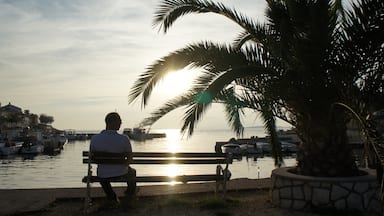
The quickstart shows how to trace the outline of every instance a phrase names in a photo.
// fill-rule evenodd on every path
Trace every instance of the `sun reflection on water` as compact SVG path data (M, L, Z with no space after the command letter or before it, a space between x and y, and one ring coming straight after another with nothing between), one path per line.
M179 175L180 171L179 166L175 164L172 164L167 166L167 169L166 174L167 172L169 177L174 177L178 175ZM168 184L173 185L174 185L178 182L174 181L172 181Z
M182 151L181 144L181 139L180 130L178 129L168 129L164 131L166 134L166 142L165 140L166 147L165 147L167 152L177 153ZM165 173L170 177L174 177L178 175L180 175L181 170L180 165L176 164L167 164L169 165L164 165L164 171L161 173ZM172 181L168 184L173 185L177 183L178 182Z
M171 165L167 165L167 172L165 172L169 174L167 175L171 177L177 176L180 172L179 166L175 164L169 164Z
M180 142L181 138L179 129L167 129L166 131L165 129L166 137L166 148L168 152L173 152L171 153L180 152Z

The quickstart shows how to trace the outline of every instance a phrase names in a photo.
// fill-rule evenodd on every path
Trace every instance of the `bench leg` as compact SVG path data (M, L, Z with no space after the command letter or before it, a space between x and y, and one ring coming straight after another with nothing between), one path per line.
M225 199L226 195L227 187L226 188L227 178L227 170L223 170L223 177L224 175L223 184L223 196Z
M90 179L92 175L92 168L90 164L88 164L88 172L86 186L86 192L84 204L84 213L87 213L89 207L91 202L90 194L91 186Z
M215 196L219 191L219 187L221 183L220 179L219 181L222 172L222 168L221 165L217 165L216 170L216 176L217 178L216 183Z
M231 173L229 169L227 168L223 170L224 179L223 186L224 193L224 197L226 196L227 188L227 183L230 179L231 177Z
M231 173L228 169L228 168L223 169L221 166L222 165L217 165L216 172L216 176L217 174L218 179L220 179L221 175L223 177L223 181L219 180L216 181L216 189L215 193L219 191L219 186L221 183L223 191L223 196L226 197L227 187L227 182L230 178L231 177Z
M225 171L222 167L221 165L217 165L216 172L217 178L220 179L222 175L224 179L225 180L217 180L216 183L216 189L215 194L219 192L219 188L221 184L223 191L224 198L225 197L226 189L226 182Z
M87 182L86 193L84 204L84 212L87 213L89 207L91 202L90 195L90 183Z

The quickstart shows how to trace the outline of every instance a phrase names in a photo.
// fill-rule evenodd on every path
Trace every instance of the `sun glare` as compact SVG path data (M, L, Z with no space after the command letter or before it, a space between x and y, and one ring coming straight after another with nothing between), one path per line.
M168 176L173 177L177 176L179 174L180 170L179 171L179 166L175 164L169 164L167 168L167 170Z
M176 71L174 72L170 72L162 81L159 86L158 89L161 93L171 97L172 96L176 96L181 94L191 88L191 87L193 83L193 72L187 69L183 69L183 70Z
M168 152L178 152L180 148L179 144L180 142L180 133L178 129L168 129L166 132L167 141L166 142L166 147Z

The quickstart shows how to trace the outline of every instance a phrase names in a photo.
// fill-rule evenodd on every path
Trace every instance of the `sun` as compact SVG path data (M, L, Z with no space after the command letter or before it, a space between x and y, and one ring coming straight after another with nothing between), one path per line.
M193 83L193 71L192 71L188 69L183 69L177 71L171 72L161 81L158 87L159 93L170 97L179 95L185 92L191 88Z

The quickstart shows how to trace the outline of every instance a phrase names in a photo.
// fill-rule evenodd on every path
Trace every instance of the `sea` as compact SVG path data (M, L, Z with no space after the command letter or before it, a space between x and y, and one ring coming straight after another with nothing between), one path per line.
M87 165L82 163L82 151L89 149L90 140L79 140L66 143L62 151L56 155L47 155L43 154L34 156L25 156L17 155L0 159L0 189L21 189L44 188L73 188L84 187L84 183L81 182L82 177L86 175L87 171ZM155 132L166 133L166 137L142 141L137 141L131 140L133 151L140 152L214 152L216 142L221 141L227 141L236 135L230 130L219 129L215 130L198 130L190 137L181 135L179 129L159 129L150 131ZM275 167L273 158L266 155L248 155L236 159L228 166L232 174L231 179L244 178L254 179L263 178L269 178L272 171ZM210 174L215 173L216 165L156 165L156 167L148 165L132 165L137 171L137 175L168 175L170 176L188 174ZM256 136L261 137L265 135L263 127L251 127L245 129L243 138L248 138L252 136ZM296 165L296 160L295 155L284 157L284 166L292 166ZM93 172L96 173L96 167L93 167ZM93 131L90 133L96 133L100 131Z

